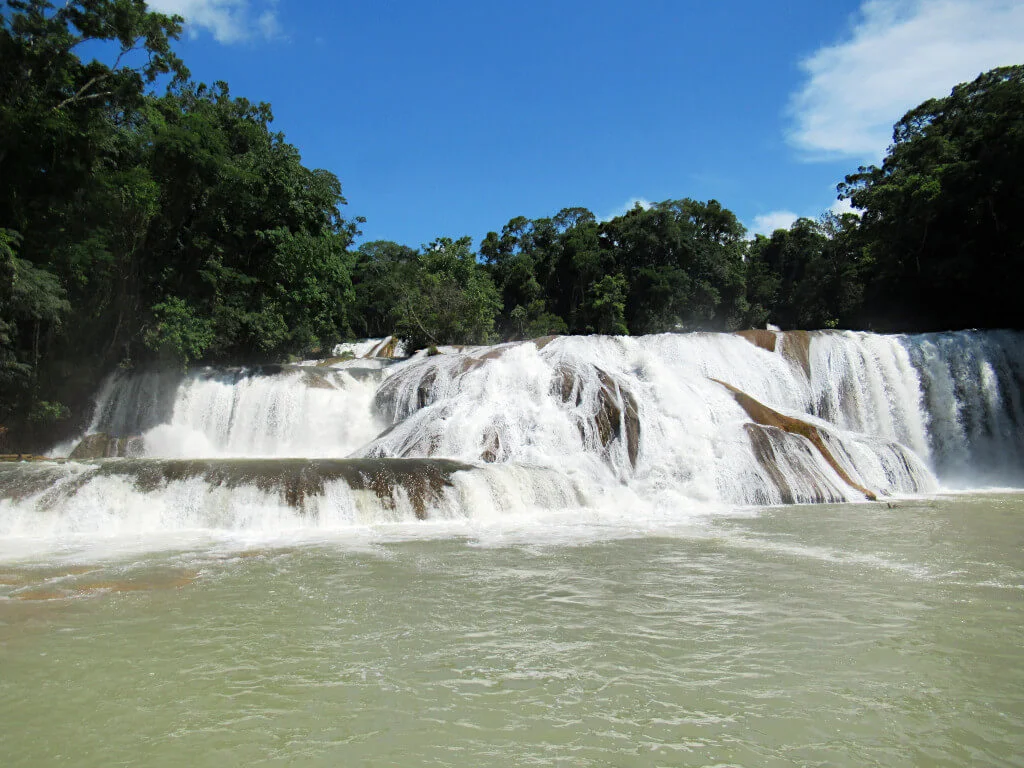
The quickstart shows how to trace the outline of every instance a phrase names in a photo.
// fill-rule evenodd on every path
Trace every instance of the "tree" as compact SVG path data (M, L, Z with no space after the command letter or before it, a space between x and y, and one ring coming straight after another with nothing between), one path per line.
M956 86L948 97L928 100L909 112L894 126L893 143L880 166L862 167L840 186L840 194L864 212L861 226L866 262L873 274L866 289L865 321L876 329L901 330L1012 326L1021 326L1016 294L1024 275L1024 158L1024 65L993 69L971 82Z
M352 277L353 289L353 304L351 314L351 325L355 336L367 338L380 337L392 334L394 327L393 309L395 297L401 294L404 285L414 279L417 250L391 241L371 241L360 245L353 255Z
M806 218L796 220L788 230L778 229L769 237L759 235L751 244L747 261L747 292L751 325L760 326L767 320L785 329L811 329L831 327L856 327L861 309L863 278L857 216L828 214L817 221Z
M425 246L415 265L411 280L401 286L394 308L396 334L407 340L413 349L442 344L485 344L492 340L495 316L500 308L498 294L490 277L478 263L471 249L471 238L465 237L456 240L440 238Z
M745 230L733 214L714 200L704 203L688 199L663 201L645 209L640 206L600 226L601 247L609 253L616 270L626 277L629 287L626 305L626 319L632 333L659 332L678 328L720 330L736 328L744 324L747 312L743 255L745 248Z
M624 276L618 275L606 275L591 286L586 304L586 313L592 320L594 331L601 334L616 335L629 335L625 320L625 308L627 285Z
M7 0L10 11L0 17L0 111L0 222L21 231L30 250L36 233L29 230L57 203L73 197L94 172L96 162L103 157L111 128L129 123L144 100L145 88L165 74L182 81L189 73L169 46L181 34L181 17L150 12L142 0L69 0L58 8L44 0ZM87 49L109 55L110 64L97 59L82 62L76 51Z
M345 221L338 208L345 203L338 178L326 171L306 169L296 148L270 129L273 116L269 105L232 97L226 84L189 85L152 102L147 163L159 189L159 212L151 226L147 253L160 268L152 271L145 289L146 301L165 316L153 319L164 328L171 316L209 318L213 335L172 336L190 339L185 357L212 360L272 360L294 352L312 351L350 334L347 309L353 300L348 246L357 233L358 220ZM166 352L178 348L151 326L144 336L148 346ZM190 315L184 314L178 302L184 302ZM201 339L208 342L202 350L196 346Z
M17 439L43 438L34 426L40 416L61 415L68 410L59 402L77 390L78 404L84 405L108 362L106 351L122 341L111 336L103 298L130 284L131 270L117 271L138 245L138 216L150 209L146 173L137 169L134 149L147 89L160 78L183 79L188 73L170 47L181 31L181 18L150 12L142 0L68 0L58 7L43 0L7 0L0 21L0 218L4 235L7 289L3 298L2 365L8 374L0 378L0 409L18 416L27 430ZM122 310L130 317L133 309L129 302ZM86 50L96 58L78 58Z
M53 274L15 255L20 238L14 231L0 229L0 390L10 394L0 400L0 418L6 418L18 408L27 410L31 415L41 403L37 396L36 375L41 354L40 344L43 333L59 326L70 308L63 288ZM29 345L25 346L20 339L30 339Z

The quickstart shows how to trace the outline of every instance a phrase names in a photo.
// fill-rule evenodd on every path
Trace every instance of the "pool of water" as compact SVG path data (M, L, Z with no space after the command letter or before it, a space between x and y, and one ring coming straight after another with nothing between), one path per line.
M979 494L875 504L773 508L667 526L529 523L488 532L408 526L318 540L249 542L205 539L16 556L8 546L0 563L0 764L7 766L431 765L436 766L905 766L1024 765L1024 494Z

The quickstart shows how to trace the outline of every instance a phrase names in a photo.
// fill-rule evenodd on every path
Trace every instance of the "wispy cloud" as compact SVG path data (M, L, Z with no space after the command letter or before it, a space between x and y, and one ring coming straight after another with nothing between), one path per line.
M250 0L147 0L151 9L162 13L182 15L185 19L190 33L195 34L200 28L209 31L218 42L225 44L236 43L258 38L273 39L281 36L281 28L277 15L276 2L264 3L262 12L252 8Z
M267 10L260 14L257 21L257 25L263 37L269 40L282 37L282 29L275 10Z
M861 211L853 207L849 199L841 199L832 204L829 209L829 212L838 216L849 213L860 215Z
M788 210L778 210L755 216L752 223L748 228L751 236L758 234L770 235L777 229L789 229L792 225L801 215ZM803 218L818 219L825 214L833 214L839 216L849 213L860 215L860 211L854 208L848 199L835 201L827 210L804 214Z
M638 205L645 210L652 207L652 202L642 197L631 197L628 201L611 212L607 215L598 217L599 221L609 221L614 218L621 216Z
M871 162L880 159L891 142L892 126L909 109L927 99L948 94L952 87L994 67L1024 62L1024 4L1018 0L865 0L845 41L820 49L801 63L807 80L789 104L793 123L788 139L810 157L854 156Z
M753 234L771 235L777 229L787 229L799 218L797 214L787 210L775 211L756 216L750 228Z

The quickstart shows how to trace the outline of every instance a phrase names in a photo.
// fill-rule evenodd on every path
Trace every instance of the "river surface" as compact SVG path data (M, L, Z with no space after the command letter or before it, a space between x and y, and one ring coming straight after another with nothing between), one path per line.
M76 545L27 558L8 547L0 560L0 765L13 766L236 766L251 765L352 766L1024 766L1024 495L991 493L872 504L769 508L661 525L547 520L463 528L425 523L356 529L350 535L300 540L179 539Z

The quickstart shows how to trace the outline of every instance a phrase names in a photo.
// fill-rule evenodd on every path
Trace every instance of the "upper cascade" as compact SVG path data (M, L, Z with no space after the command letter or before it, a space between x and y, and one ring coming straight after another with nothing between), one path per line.
M283 366L197 370L188 374L118 373L103 386L88 436L70 455L79 460L128 455L136 460L122 475L144 474L145 460L206 460L270 459L451 460L455 479L486 471L479 491L460 502L449 493L446 516L461 504L507 509L506 496L555 500L569 505L665 508L858 500L935 490L940 485L1020 484L1024 479L1024 336L1014 332L969 332L900 336L832 331L808 332L755 331L736 334L691 333L635 337L554 337L487 347L445 347L398 359L401 349L395 339L377 339L337 348L333 359ZM157 473L165 484L183 481L222 485L225 469L182 477ZM82 477L108 484L122 476L90 472ZM459 481L445 481L453 488L470 487ZM431 516L422 504L415 516Z

